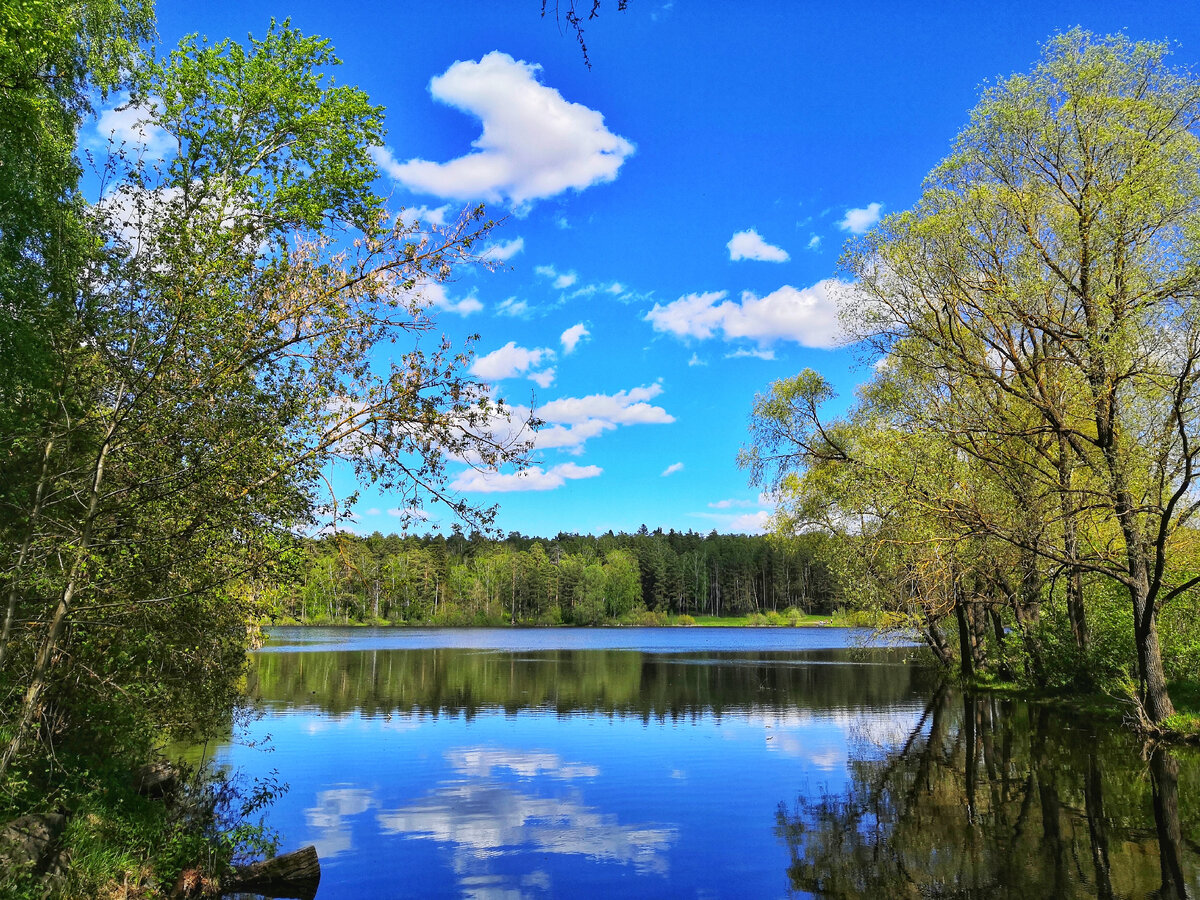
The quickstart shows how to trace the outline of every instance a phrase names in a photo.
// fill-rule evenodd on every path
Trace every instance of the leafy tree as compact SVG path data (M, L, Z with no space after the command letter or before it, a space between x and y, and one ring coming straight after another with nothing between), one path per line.
M1173 563L1181 532L1194 516L1200 376L1200 269L1195 238L1200 232L1200 171L1197 167L1200 80L1167 66L1167 47L1115 37L1098 39L1078 29L1051 40L1031 74L1012 77L986 92L947 160L931 173L916 208L890 217L849 248L845 262L858 283L845 308L850 332L883 355L892 374L876 378L891 414L936 457L963 469L965 490L934 492L914 483L911 497L948 516L957 530L1011 545L1029 610L1040 565L1064 573L1072 630L1080 647L1088 641L1082 589L1088 574L1123 586L1132 614L1140 704L1150 725L1171 715L1158 630L1159 609L1200 582ZM816 425L821 386L798 383L781 402L797 401L809 424L803 432L829 460L846 449ZM761 429L763 447L782 447L780 458L749 454L751 469L811 455L813 447L787 448L787 434Z
M31 733L106 725L81 711L137 685L146 720L179 722L192 685L234 685L247 619L259 614L240 584L275 563L297 531L346 513L346 502L326 494L322 470L338 461L417 506L430 498L479 523L490 516L446 492L445 460L466 455L490 466L520 456L523 446L496 442L492 424L506 412L464 374L470 358L442 341L427 349L420 338L433 327L420 291L472 260L471 247L487 227L475 212L444 232L388 220L371 186L377 174L367 149L381 138L380 112L360 91L331 81L337 61L326 42L302 35L284 23L248 46L187 39L169 59L146 67L135 85L138 96L156 99L146 116L178 146L178 153L157 169L134 160L93 210L88 225L104 240L103 254L80 275L78 314L59 336L61 374L41 417L28 422L21 437L40 464L40 490L12 505L12 534L30 534L28 549L9 570L10 606L26 626L6 644L5 678L21 688L20 702L5 708L9 738L0 766L7 769ZM168 658L181 675L175 684L151 675ZM387 359L390 342L411 335L413 347ZM113 654L117 634L134 652Z

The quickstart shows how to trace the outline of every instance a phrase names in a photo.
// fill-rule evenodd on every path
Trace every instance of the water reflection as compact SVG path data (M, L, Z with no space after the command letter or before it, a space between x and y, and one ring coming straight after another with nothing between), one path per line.
M305 810L305 822L316 834L313 840L320 859L327 860L352 849L352 839L346 818L365 813L376 804L371 792L356 787L344 786L317 792L317 805Z
M1034 896L1123 898L1128 897L1183 898L1198 895L1197 807L1193 801L1181 807L1181 796L1196 797L1197 765L1193 753L1182 768L1176 754L1157 747L1140 756L1131 736L1099 727L1070 726L1054 708L986 698L957 697L945 689L936 691L918 727L892 752L851 761L851 780L840 793L801 794L791 807L781 804L776 817L776 834L790 850L789 880L792 889L829 897L953 896L1019 898ZM1181 771L1186 771L1187 790L1180 791Z
M936 680L926 668L902 665L912 656L912 649L876 649L867 657L860 651L829 649L794 652L648 653L626 650L508 652L445 648L437 649L265 653L256 657L249 684L250 693L270 705L318 709L332 715L353 711L368 716L421 713L477 715L481 710L502 709L510 713L546 709L564 715L601 711L664 720L766 707L788 716L808 709L823 713L922 701Z
M379 813L377 819L384 833L438 841L453 846L457 871L473 860L477 861L512 853L577 855L600 861L632 865L640 873L665 874L668 868L665 853L678 837L676 828L644 824L623 826L614 815L604 813L574 798L538 796L492 782L452 782L443 784L413 805Z
M1191 752L1148 752L1117 729L1074 722L1060 710L993 698L973 699L938 685L933 672L909 661L909 650L786 649L763 646L720 652L684 645L670 652L533 647L527 634L513 650L446 647L383 649L377 636L360 653L315 634L310 645L331 649L278 649L255 656L250 686L263 712L250 740L273 734L273 754L228 746L224 758L247 771L276 769L292 788L271 813L287 850L315 841L324 864L319 900L356 897L745 896L900 897L1197 897L1200 766Z

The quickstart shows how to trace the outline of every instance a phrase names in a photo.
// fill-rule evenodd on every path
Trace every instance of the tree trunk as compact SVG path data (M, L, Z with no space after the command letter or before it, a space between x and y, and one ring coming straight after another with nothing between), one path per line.
M1085 612L1081 571L1078 564L1079 551L1076 519L1078 512L1071 489L1071 467L1069 457L1070 450L1065 436L1061 432L1058 436L1059 453L1057 462L1061 510L1063 519L1063 547L1068 566L1066 595L1068 615L1077 648L1082 651L1088 647L1088 631Z
M954 606L958 629L959 643L960 673L963 679L969 681L974 677L974 653L972 643L972 630L968 620L966 607L962 600L957 582L954 586Z
M1130 590L1133 603L1135 622L1135 636L1140 678L1140 698L1145 714L1151 723L1156 725L1176 712L1168 693L1157 628L1157 615L1143 583L1136 583Z

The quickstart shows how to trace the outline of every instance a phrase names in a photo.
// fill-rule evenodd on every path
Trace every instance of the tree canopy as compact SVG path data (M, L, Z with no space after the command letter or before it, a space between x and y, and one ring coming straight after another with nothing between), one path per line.
M373 186L379 175L368 151L382 139L382 113L359 89L336 82L337 59L328 43L280 22L246 44L188 38L164 60L140 55L152 23L143 4L34 5L5 6L0 41L0 144L0 278L4 279L0 363L2 597L5 614L0 646L0 766L12 807L68 788L63 769L81 773L147 752L167 736L203 736L231 715L251 626L264 609L253 584L278 570L299 537L336 523L354 502L329 489L330 466L351 466L361 480L379 482L411 508L438 501L475 526L487 527L493 514L447 489L446 461L461 458L484 467L523 462L528 443L502 403L468 375L471 347L454 347L437 332L425 290L480 262L473 249L492 224L470 208L450 227L430 227L387 209ZM101 196L86 203L76 133L94 92L118 91L165 153L161 160L141 147L114 146L94 165Z
M1139 704L1149 724L1171 717L1158 621L1166 605L1191 595L1198 582L1192 554L1200 383L1200 272L1197 239L1200 234L1200 79L1169 66L1167 46L1075 31L1051 39L1034 69L988 88L947 158L927 177L920 202L849 245L843 261L856 286L842 311L846 330L875 356L878 369L846 421L823 424L818 409L829 389L815 372L777 383L754 405L752 444L742 456L753 480L774 484L785 497L781 528L807 521L872 538L891 604L914 600L930 643L945 659L950 652L937 623L954 614L964 675L970 675L991 641L993 657L1003 656L1009 627L1024 636L1026 652L1037 656L1039 620L1046 600L1064 610L1078 653L1089 654L1089 615L1108 615L1100 600L1121 591L1127 598Z

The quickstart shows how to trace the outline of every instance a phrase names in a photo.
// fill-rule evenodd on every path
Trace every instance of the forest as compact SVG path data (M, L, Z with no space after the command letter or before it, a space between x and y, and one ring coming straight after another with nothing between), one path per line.
M490 540L479 533L417 536L341 534L308 541L297 551L293 576L261 588L270 594L277 620L307 623L363 622L384 623L592 625L614 620L660 625L679 616L727 616L829 613L837 592L820 550L822 535L806 535L785 540L754 536L649 531L644 525L636 532L595 536L561 533L548 540L512 533L504 540Z

